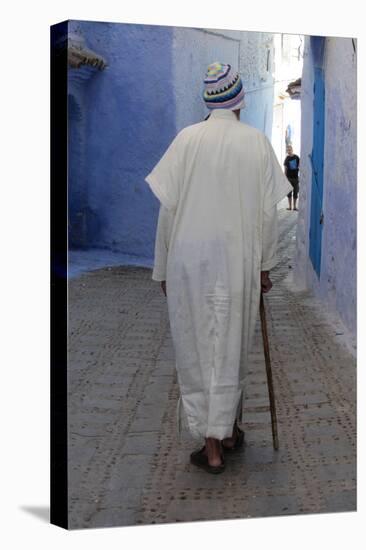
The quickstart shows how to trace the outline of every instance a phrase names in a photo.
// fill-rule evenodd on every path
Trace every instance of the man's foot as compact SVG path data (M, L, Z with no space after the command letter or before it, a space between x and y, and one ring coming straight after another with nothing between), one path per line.
M205 439L205 453L207 457L208 463L211 466L215 467L219 466L223 463L223 459L221 445L220 440L215 438L210 437Z
M292 208L291 207L287 207L286 210L292 210Z
M231 437L225 438L222 441L222 446L225 451L231 451L236 450L242 447L244 443L244 433L238 426L236 422L235 423L233 429L233 433Z
M294 211L298 211L298 208L296 207L293 208Z
M209 473L218 474L223 472L225 468L224 458L220 455L220 460L218 464L214 465L209 462L207 450L206 445L198 451L191 452L190 459L191 463L203 469Z

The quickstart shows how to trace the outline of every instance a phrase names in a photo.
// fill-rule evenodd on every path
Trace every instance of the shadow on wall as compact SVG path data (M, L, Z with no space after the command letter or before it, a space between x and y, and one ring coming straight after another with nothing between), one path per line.
M83 163L85 143L85 137L83 134L83 119L81 107L74 95L69 94L68 99L68 123L69 141L70 145L69 150L69 165L73 168L69 170L68 189L69 217L69 247L83 249L87 248L94 235L98 235L100 231L100 225L97 214L88 206L88 192L84 174L85 170Z

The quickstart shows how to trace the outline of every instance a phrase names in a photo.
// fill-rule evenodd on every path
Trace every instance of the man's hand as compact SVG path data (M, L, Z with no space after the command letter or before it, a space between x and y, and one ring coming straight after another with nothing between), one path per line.
M261 271L261 291L262 293L266 293L270 291L273 285L269 277L269 271Z
M166 298L167 295L166 290L166 281L161 281L161 287L163 292Z

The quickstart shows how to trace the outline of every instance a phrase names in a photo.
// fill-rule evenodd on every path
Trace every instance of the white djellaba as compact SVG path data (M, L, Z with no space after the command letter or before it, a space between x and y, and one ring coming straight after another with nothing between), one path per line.
M279 164L269 140L263 133L239 121L235 113L228 109L213 109L208 120L185 128L175 138L161 159L145 180L161 203L156 237L153 279L157 281L166 280L168 309L172 337L175 351L177 376L181 395L178 405L179 424L187 426L191 435L200 439L210 437L222 440L231 436L244 386L249 352L259 308L260 292L260 272L271 269L276 265L277 233L277 204L292 189Z

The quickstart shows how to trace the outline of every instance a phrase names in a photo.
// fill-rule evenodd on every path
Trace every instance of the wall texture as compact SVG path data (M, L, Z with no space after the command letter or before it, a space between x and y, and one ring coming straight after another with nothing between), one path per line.
M245 32L243 35L240 46L240 70L246 92L246 107L241 114L241 120L245 123L258 129L266 134L271 140L273 119L274 89L273 67L274 51L274 35L267 33Z
M309 158L312 148L313 96L313 64L309 40L307 37L304 55L304 64L302 82L302 120L307 122L302 125L301 143L300 206L297 245L296 278L300 286L312 288L317 296L324 300L333 310L337 311L347 328L355 335L356 331L356 200L357 196L356 105L356 54L352 40L348 38L327 38L325 42L324 63L325 85L325 136L323 210L324 216L321 269L320 278L316 276L309 259L309 228L311 184L312 172Z
M86 46L104 58L108 65L102 72L90 67L69 68L69 193L70 249L77 249L105 251L106 265L110 262L110 250L120 255L121 260L149 265L153 259L155 233L159 204L144 180L179 130L188 125L201 121L208 112L202 99L203 79L208 64L217 61L229 62L241 72L245 85L247 107L242 113L242 120L271 135L273 95L272 61L273 35L260 33L77 21L69 21L69 35L84 40Z

